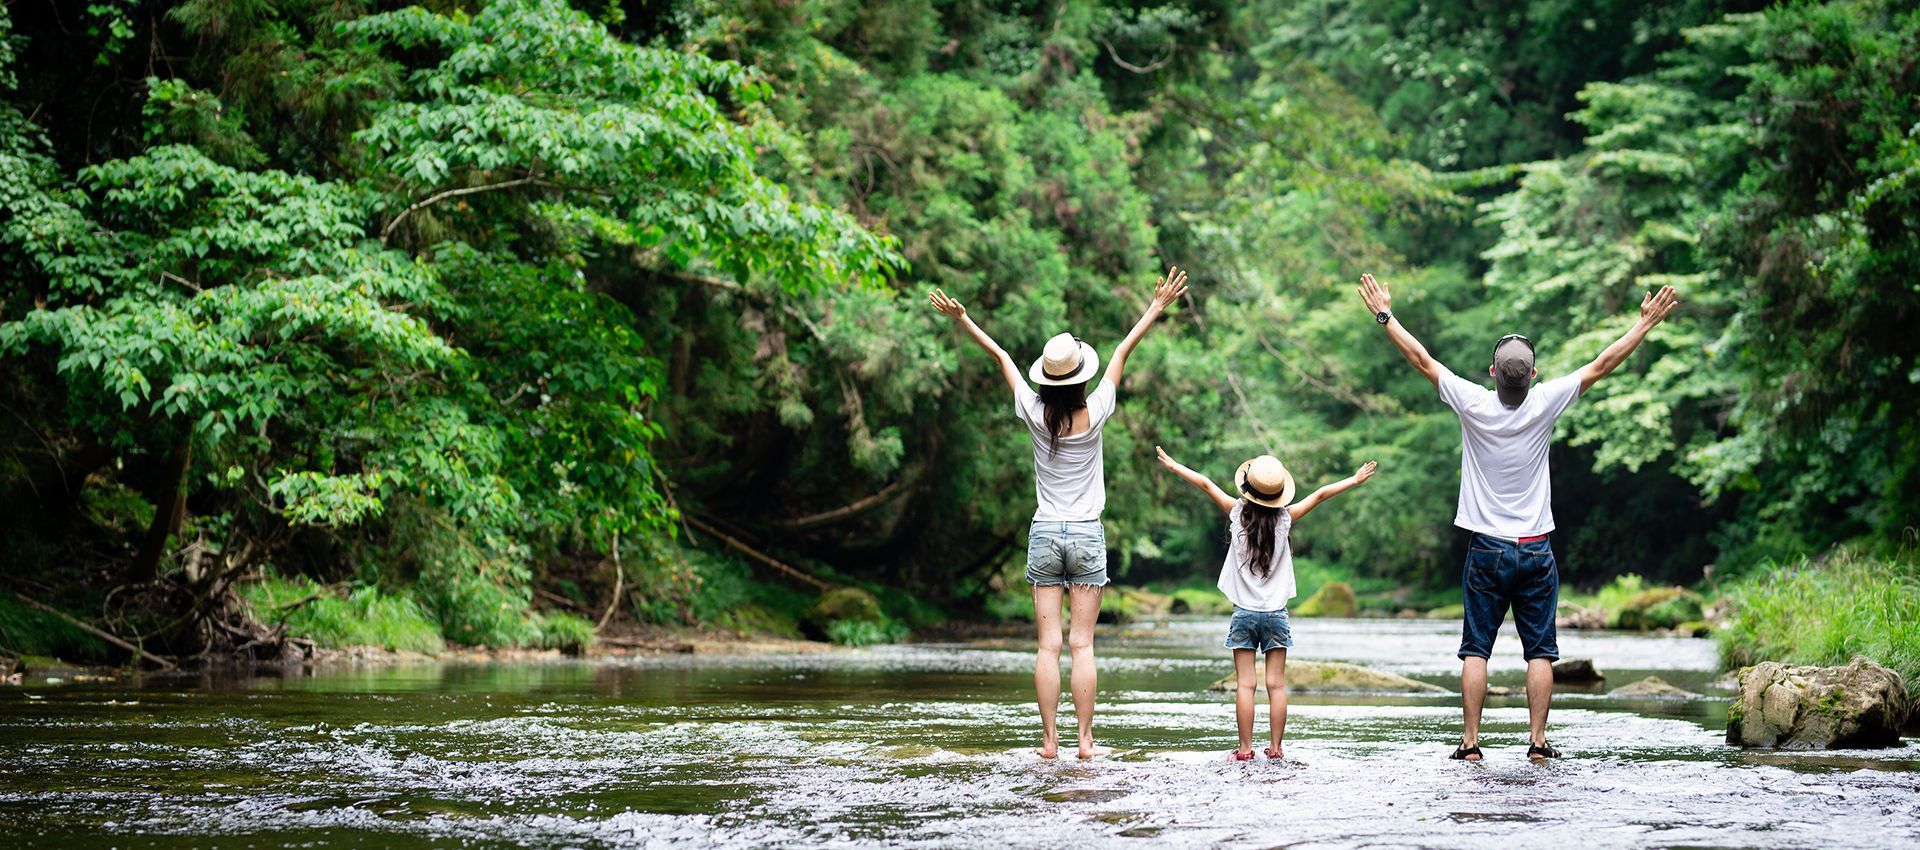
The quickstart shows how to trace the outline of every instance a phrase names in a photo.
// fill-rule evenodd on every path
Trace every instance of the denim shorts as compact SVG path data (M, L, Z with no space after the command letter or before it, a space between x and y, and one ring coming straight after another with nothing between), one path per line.
M1463 635L1458 657L1489 657L1499 628L1511 606L1525 659L1559 659L1555 618L1559 579L1555 557L1547 539L1520 544L1476 532L1471 538L1463 572Z
M1293 646L1287 609L1275 611L1253 611L1235 606L1229 625L1225 648L1254 650L1262 654L1277 649L1289 649Z
M1035 586L1058 586L1064 584L1083 586L1105 586L1109 580L1107 573L1107 552L1103 525L1097 520L1064 522L1035 520L1030 526L1026 579Z

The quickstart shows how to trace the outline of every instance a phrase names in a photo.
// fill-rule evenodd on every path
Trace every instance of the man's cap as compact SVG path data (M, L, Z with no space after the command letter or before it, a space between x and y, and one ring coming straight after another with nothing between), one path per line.
M1534 353L1528 341L1520 337L1510 337L1497 344L1494 356L1494 369L1497 395L1502 403L1510 407L1518 407L1527 396L1533 371L1535 367Z

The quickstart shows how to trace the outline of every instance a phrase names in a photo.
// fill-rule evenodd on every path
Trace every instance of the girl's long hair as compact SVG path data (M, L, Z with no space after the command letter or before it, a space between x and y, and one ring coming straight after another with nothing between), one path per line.
M1240 509L1240 528L1246 539L1247 567L1255 577L1265 580L1272 571L1277 542L1277 529L1280 513L1286 509L1269 507L1242 499Z
M1045 412L1044 418L1049 434L1049 455L1057 453L1058 441L1071 426L1074 413L1086 407L1085 383L1065 385L1038 385L1038 395L1044 406Z

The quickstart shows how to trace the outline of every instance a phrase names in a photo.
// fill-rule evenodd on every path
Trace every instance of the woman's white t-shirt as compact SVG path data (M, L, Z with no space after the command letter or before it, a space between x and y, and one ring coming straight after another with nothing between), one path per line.
M1283 508L1276 523L1272 568L1264 578L1256 577L1247 566L1249 558L1246 536L1241 524L1241 513L1246 503L1242 501L1234 506L1228 515L1231 539L1229 552L1223 565L1217 586L1236 607L1253 611L1276 611L1285 609L1289 600L1295 595L1295 579L1289 545L1291 513Z
M1114 384L1103 378L1086 400L1089 422L1085 432L1059 437L1057 451L1051 450L1044 405L1035 391L1021 382L1016 389L1016 414L1028 425L1033 446L1037 503L1034 521L1082 521L1099 519L1105 504L1102 428L1115 409L1116 395Z

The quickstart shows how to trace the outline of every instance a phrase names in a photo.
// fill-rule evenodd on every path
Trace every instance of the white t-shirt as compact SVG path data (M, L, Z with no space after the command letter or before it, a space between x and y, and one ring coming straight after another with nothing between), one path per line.
M1103 378L1086 400L1090 424L1084 432L1059 437L1057 451L1050 450L1050 436L1046 426L1045 408L1037 393L1023 382L1016 391L1016 414L1028 426L1032 440L1038 506L1033 518L1037 521L1082 521L1099 519L1105 504L1102 428L1115 409L1117 393L1112 382Z
M1500 401L1495 392L1443 369L1437 386L1442 400L1458 413L1464 440L1456 526L1506 539L1543 535L1553 530L1548 451L1557 418L1576 400L1581 390L1577 373L1535 385L1519 407L1509 408Z
M1275 543L1271 570L1264 578L1256 577L1247 566L1249 558L1246 536L1241 525L1241 513L1246 504L1243 500L1229 511L1228 518L1231 535L1230 548L1216 585L1236 607L1253 611L1278 611L1286 608L1296 589L1289 544L1291 519L1290 512L1282 508L1275 529Z

